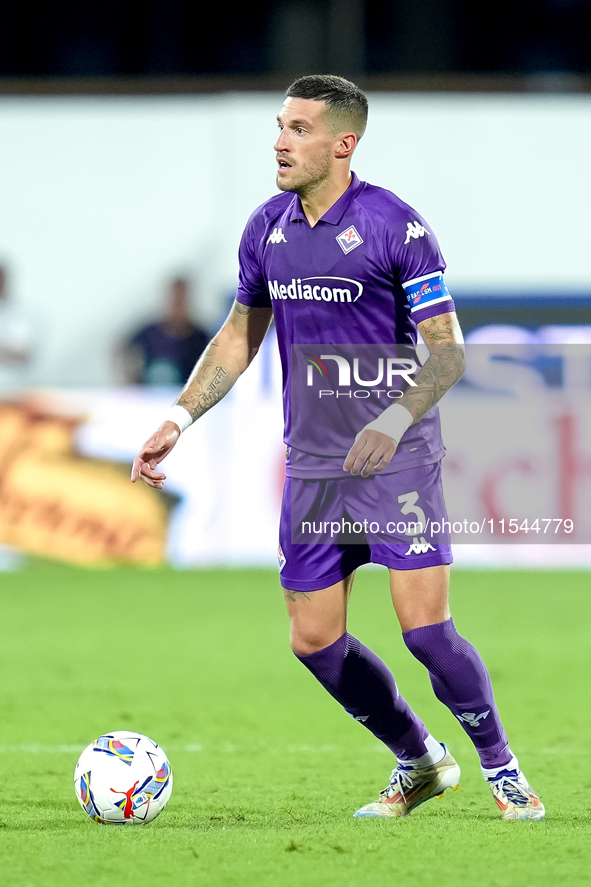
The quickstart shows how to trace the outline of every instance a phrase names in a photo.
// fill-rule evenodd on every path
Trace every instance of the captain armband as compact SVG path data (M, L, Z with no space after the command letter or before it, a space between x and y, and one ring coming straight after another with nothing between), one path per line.
M428 307L451 300L451 296L444 279L442 271L433 272L402 283L410 307L411 315L416 312Z

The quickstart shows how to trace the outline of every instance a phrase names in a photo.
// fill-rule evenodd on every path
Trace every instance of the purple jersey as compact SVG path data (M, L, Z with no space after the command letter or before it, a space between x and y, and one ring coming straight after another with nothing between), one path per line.
M239 250L240 276L237 300L247 306L273 308L283 371L283 392L285 423L285 441L291 449L287 474L304 477L343 477L342 464L357 431L391 403L370 401L366 420L346 434L334 434L324 444L300 445L306 438L292 422L292 346L340 345L415 345L417 338L417 323L437 314L456 310L442 277L446 265L433 232L419 214L390 191L362 182L353 174L349 188L312 228L307 221L298 195L283 192L273 197L253 212L244 232ZM436 407L404 434L388 470L395 471L438 461L443 455L438 413Z

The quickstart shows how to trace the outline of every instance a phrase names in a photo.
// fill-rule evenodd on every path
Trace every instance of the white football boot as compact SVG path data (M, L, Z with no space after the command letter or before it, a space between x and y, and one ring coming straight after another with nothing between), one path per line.
M545 809L543 804L531 787L521 770L503 769L492 778L486 778L495 801L501 812L501 818L505 820L542 820L545 816Z
M414 769L400 764L392 772L389 785L381 792L377 800L359 809L353 816L357 817L388 817L405 816L421 804L435 797L442 797L446 789L451 788L455 790L459 789L460 769L455 760L443 745L445 754L442 760L436 764Z

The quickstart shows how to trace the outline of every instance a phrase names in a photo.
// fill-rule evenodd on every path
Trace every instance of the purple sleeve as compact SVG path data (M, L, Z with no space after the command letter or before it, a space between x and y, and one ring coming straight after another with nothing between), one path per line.
M445 283L443 276L446 265L435 235L422 217L411 210L411 217L398 224L393 246L395 268L409 303L412 317L417 324L434 315L455 311L455 305Z
M423 307L413 315L413 319L417 325L431 317L446 313L455 312L455 304L451 296L446 302Z
M256 252L257 240L254 230L254 221L251 217L242 236L239 251L239 282L236 297L237 301L251 307L271 307L271 301Z
M392 227L391 236L391 246L394 264L402 285L409 281L434 272L442 272L447 268L435 235L423 218L408 207L410 214L402 216Z

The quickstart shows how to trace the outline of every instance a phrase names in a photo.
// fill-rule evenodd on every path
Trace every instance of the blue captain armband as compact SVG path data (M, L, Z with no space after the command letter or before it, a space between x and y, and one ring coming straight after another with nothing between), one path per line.
M409 281L401 283L410 305L411 315L415 312L428 307L451 300L451 296L447 288L442 272L438 271L433 273L421 276Z

